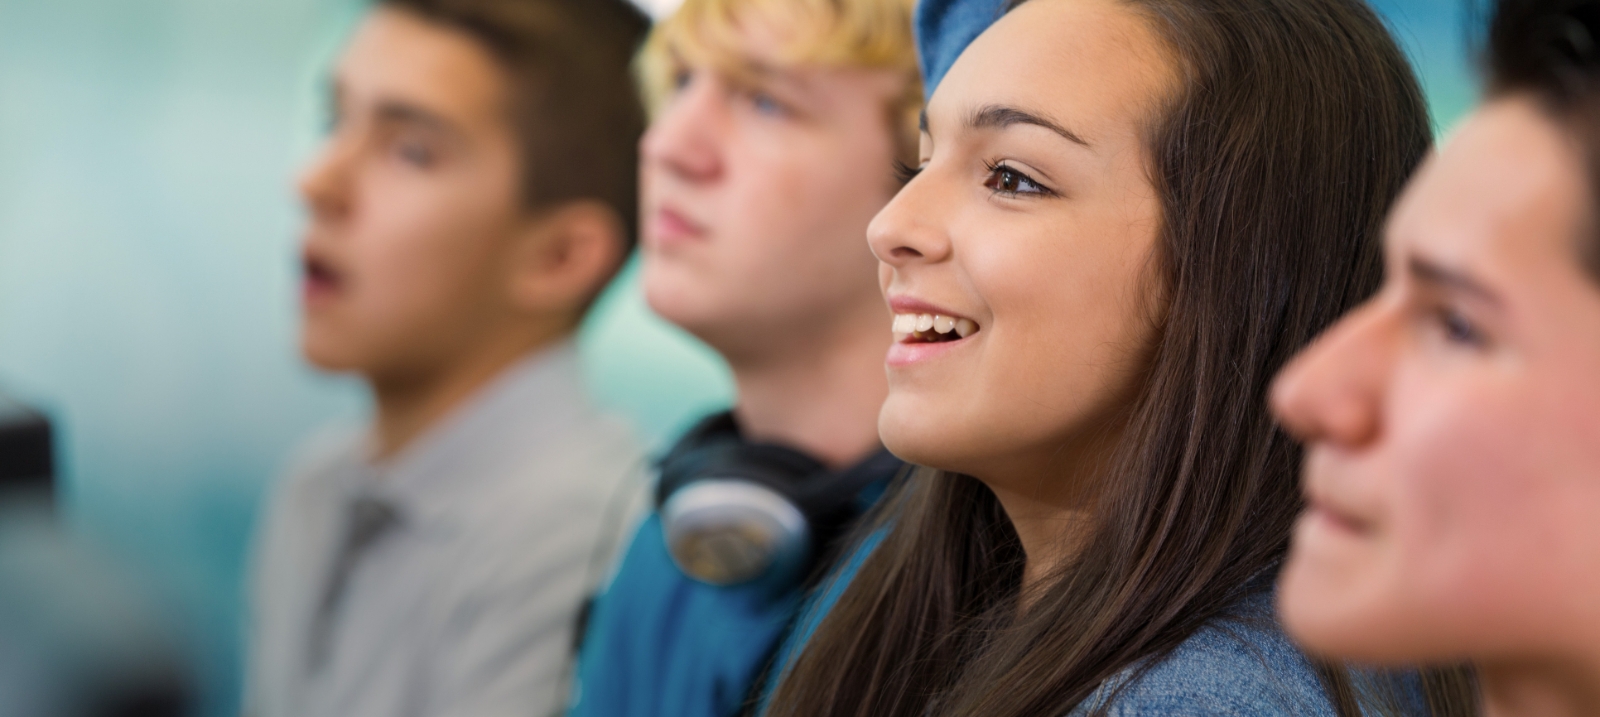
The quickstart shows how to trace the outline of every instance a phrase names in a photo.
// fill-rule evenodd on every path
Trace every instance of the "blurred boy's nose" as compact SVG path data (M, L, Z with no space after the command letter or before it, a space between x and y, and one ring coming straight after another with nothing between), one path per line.
M691 182L706 182L716 180L723 171L721 142L725 139L727 128L727 100L719 82L705 73L695 73L658 114L641 140L641 155L645 169L664 170L680 180Z
M354 151L351 147L352 142L338 134L330 136L319 151L301 171L297 183L300 195L312 217L318 220L336 219L348 213L352 204L351 177L354 161Z
M1271 402L1273 411L1289 433L1305 443L1327 443L1347 448L1358 448L1376 439L1380 432L1384 386L1391 368L1392 342L1387 331L1389 316L1383 305L1373 301L1348 315L1283 370L1272 387Z

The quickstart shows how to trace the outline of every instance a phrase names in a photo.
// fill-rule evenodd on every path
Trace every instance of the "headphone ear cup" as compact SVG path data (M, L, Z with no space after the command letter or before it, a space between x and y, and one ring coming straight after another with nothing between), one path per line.
M761 579L785 583L800 576L813 553L813 533L805 515L790 500L761 484L736 479L708 479L691 482L673 493L661 507L660 513L668 551L682 572L700 581L723 587Z
M816 530L803 503L797 502L795 493L813 477L828 472L824 464L800 452L779 445L746 443L730 413L711 415L686 434L661 462L656 501L669 553L682 572L704 583L725 586L758 580L785 581L801 575L809 564Z

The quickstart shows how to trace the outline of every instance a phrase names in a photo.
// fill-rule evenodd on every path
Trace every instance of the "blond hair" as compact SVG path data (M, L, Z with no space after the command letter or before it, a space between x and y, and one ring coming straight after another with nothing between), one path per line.
M635 68L647 107L653 115L675 89L677 78L686 66L709 66L739 78L748 74L749 66L740 49L746 42L741 30L752 21L783 29L786 33L775 54L777 61L789 66L804 65L898 71L905 79L901 91L890 99L886 114L900 160L914 162L918 144L918 118L922 105L922 89L912 28L913 0L685 0L678 10L655 26L636 59Z

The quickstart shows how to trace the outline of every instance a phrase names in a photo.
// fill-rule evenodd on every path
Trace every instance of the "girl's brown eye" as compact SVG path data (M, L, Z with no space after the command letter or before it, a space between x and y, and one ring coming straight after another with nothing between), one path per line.
M998 180L999 188L1003 191L1013 192L1017 191L1020 184L1020 179L1017 174L1007 169L1001 169L998 173Z
M1004 165L999 165L990 168L990 176L984 185L996 192L1007 194L1043 194L1047 191L1023 173Z

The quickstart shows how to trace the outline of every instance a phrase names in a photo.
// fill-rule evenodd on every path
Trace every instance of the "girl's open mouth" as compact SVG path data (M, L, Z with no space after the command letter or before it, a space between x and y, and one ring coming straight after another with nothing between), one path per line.
M941 343L963 339L977 332L980 327L970 319L956 318L935 314L923 314L903 313L894 315L893 328L896 343Z

